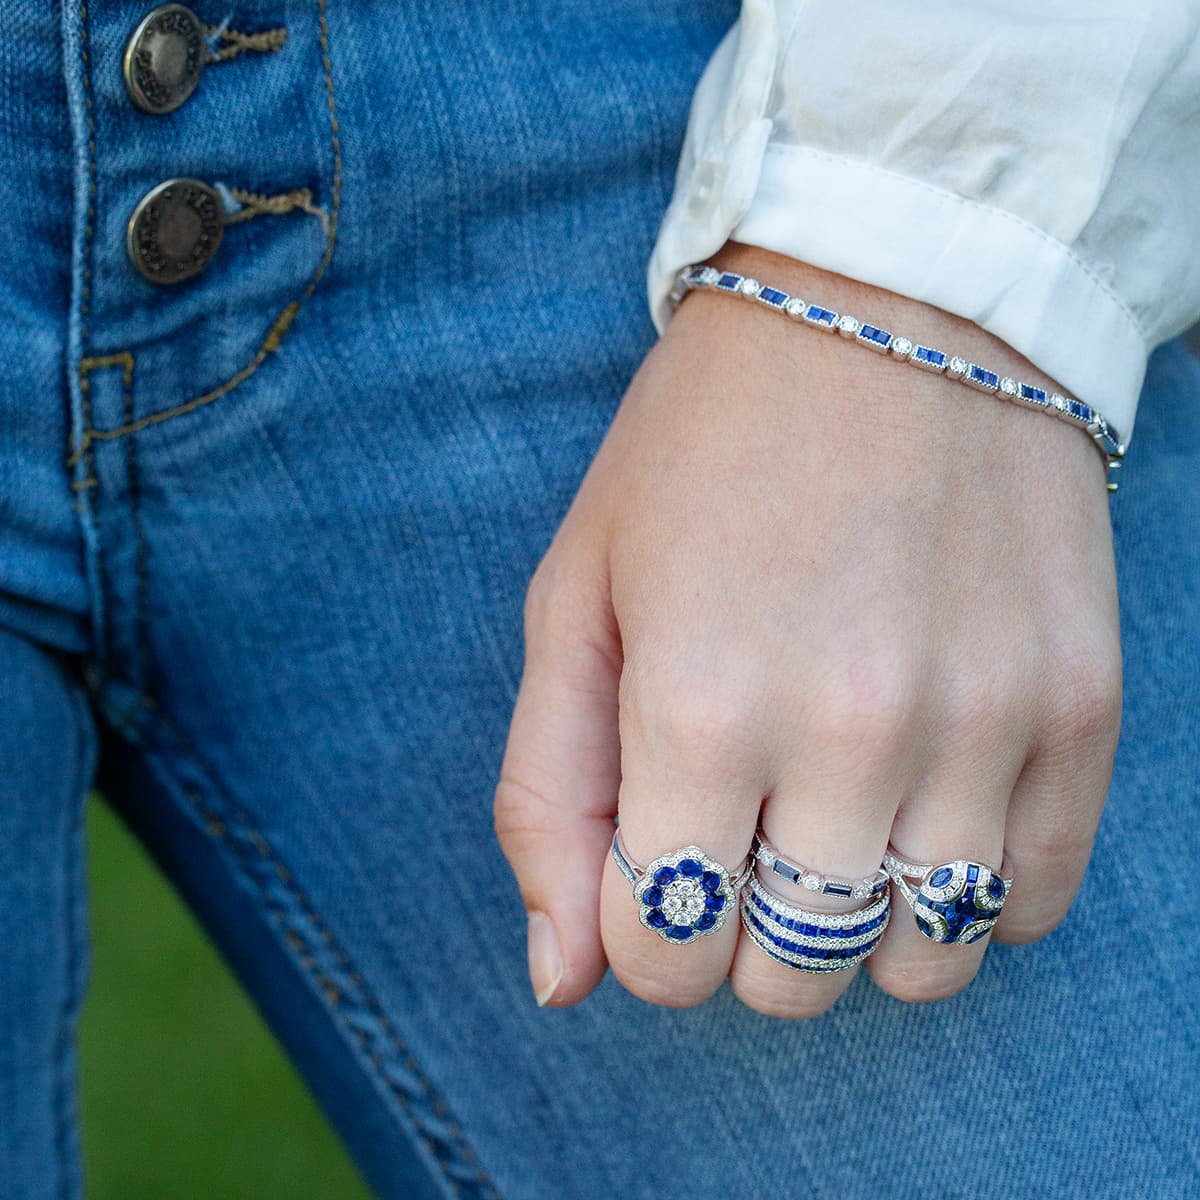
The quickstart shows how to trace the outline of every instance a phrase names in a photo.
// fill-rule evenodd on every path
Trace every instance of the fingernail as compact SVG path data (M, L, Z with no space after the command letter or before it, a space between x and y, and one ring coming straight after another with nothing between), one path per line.
M563 977L564 969L560 947L553 923L545 914L533 910L528 917L528 954L530 978L538 1006L543 1006L552 998Z

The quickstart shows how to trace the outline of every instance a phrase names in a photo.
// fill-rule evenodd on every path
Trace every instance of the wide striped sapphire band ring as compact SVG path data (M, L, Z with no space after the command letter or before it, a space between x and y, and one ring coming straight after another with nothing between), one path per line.
M655 859L644 867L639 866L626 851L618 828L613 837L612 855L620 871L632 885L640 923L670 944L684 945L720 929L736 903L738 892L750 875L752 859L747 856L732 877L723 865L708 856L698 846L690 845Z
M912 910L918 930L932 941L949 944L967 944L979 940L993 928L1012 886L1013 879L1004 877L1002 871L978 862L963 860L927 865L914 863L889 849L884 859L884 868Z
M890 920L890 890L888 874L880 867L868 875L852 879L827 876L785 858L759 828L753 840L751 852L758 868L741 897L741 920L747 936L764 953L789 968L808 973L828 973L856 966L876 950ZM767 886L776 876L815 895L855 902L849 911L817 911L802 907L781 897Z
M874 896L868 904L848 913L817 912L797 907L768 890L757 877L752 877L741 895L741 919L746 933L756 946L773 959L790 968L807 973L829 973L850 968L864 961L879 945L890 919L890 888L885 888Z

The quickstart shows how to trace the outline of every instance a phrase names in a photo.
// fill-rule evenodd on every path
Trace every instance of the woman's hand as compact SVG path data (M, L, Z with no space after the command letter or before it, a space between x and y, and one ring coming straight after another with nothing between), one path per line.
M530 912L530 969L539 1003L574 1004L598 983L607 961L626 988L650 1002L681 1006L703 1002L728 975L741 1000L764 1013L805 1017L827 1009L855 973L801 974L770 959L749 941L736 918L689 947L671 946L639 924L629 886L607 853L617 810L627 850L641 863L692 842L734 870L760 820L780 852L828 875L857 876L876 868L890 839L900 852L924 863L970 858L1004 867L1016 880L994 936L1017 943L1043 937L1067 912L1084 871L1110 776L1120 722L1120 657L1114 569L1102 459L1082 430L897 363L734 298L699 291L685 301L637 374L527 594L525 668L496 796L495 825ZM712 261L1038 383L1037 370L980 328L932 308L755 248L728 243ZM941 945L923 939L902 901L868 968L876 983L898 998L923 1001L953 994L973 978L987 944Z

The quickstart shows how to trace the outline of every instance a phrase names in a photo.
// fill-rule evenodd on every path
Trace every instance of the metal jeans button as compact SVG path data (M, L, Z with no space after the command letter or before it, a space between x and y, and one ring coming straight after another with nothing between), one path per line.
M143 277L158 284L176 283L198 274L214 256L221 242L223 231L222 201L217 192L205 182L189 178L176 178L161 183L144 195L134 209L127 226L127 248L134 266Z
M124 57L124 77L129 94L137 106L148 113L161 114L173 111L186 102L198 83L207 53L204 27L192 11L181 4L166 4L154 9L138 24L128 42Z

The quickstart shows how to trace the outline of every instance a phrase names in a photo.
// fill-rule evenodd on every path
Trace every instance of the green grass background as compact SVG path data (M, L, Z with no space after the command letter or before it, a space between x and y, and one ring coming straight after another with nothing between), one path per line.
M92 946L91 983L82 1018L81 1053L83 1137L89 1200L366 1200L370 1195L282 1052L185 907L128 832L102 803L93 799L88 810Z

